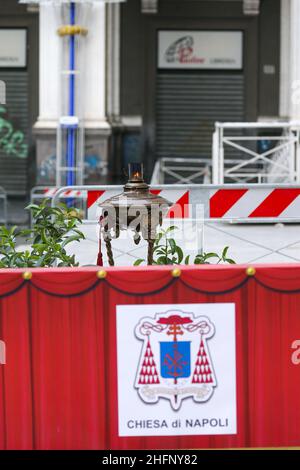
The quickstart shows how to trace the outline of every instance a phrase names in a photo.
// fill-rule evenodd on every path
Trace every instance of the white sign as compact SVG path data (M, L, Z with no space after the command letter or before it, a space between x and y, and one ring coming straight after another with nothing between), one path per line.
M61 116L60 118L60 122L61 126L78 126L79 124L79 118L76 116Z
M158 38L158 67L170 69L222 69L229 70L233 69L240 70L243 66L242 62L243 58L243 35L242 31L159 31Z
M210 304L142 305L129 305L117 306L118 393L119 436L156 436L236 434L236 370L235 347L235 305L230 303Z
M27 33L26 29L0 29L0 68L21 68L26 67L26 53Z

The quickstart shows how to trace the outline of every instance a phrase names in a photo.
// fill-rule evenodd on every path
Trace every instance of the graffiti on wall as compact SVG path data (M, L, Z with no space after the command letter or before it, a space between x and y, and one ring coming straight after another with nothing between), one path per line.
M106 166L103 160L100 155L94 154L87 154L84 158L84 180L85 184L91 184L99 182L99 178L104 175L106 175ZM55 185L56 175L56 154L50 154L39 164L38 169L38 184L48 184Z
M15 130L13 125L10 121L6 116L7 112L6 108L0 105L0 149L8 156L15 156L19 158L27 158L28 154L28 146L25 140L25 133L19 130Z

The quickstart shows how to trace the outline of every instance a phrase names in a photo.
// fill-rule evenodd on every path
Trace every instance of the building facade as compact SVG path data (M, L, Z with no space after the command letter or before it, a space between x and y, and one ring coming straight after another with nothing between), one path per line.
M280 28L280 1L266 0L259 2L227 1L163 0L150 2L134 0L123 7L122 20L121 110L122 116L135 116L135 124L140 123L140 135L142 151L150 172L154 162L159 157L183 156L210 158L212 134L215 121L255 121L259 118L277 119L279 114Z
M85 157L86 183L120 181L123 169L129 161L145 161L149 178L156 159L165 156L210 158L212 133L215 121L249 121L300 118L300 51L298 47L300 36L300 8L298 0L129 0L121 4L95 5L88 22L89 33L85 40L85 72L81 87L81 97L85 127ZM16 131L22 131L29 149L25 158L7 153L8 146L0 142L0 185L8 187L7 167L11 168L14 176L22 174L23 193L34 184L55 185L56 131L58 119L61 113L60 40L56 32L62 21L50 6L42 6L38 9L17 4L17 0L2 0L0 10L0 31L6 28L26 30L26 65L16 68L0 65L0 79L7 83L7 99L5 119L10 120ZM20 183L12 183L11 191L20 189ZM104 162L108 162L108 171L103 171Z
M0 80L5 83L6 94L5 103L0 105L0 186L4 187L8 194L23 197L28 193L29 187L35 184L35 141L32 130L38 114L38 59L39 37L39 20L37 12L28 11L27 7L23 5L18 5L17 1L9 0L2 0L0 6Z

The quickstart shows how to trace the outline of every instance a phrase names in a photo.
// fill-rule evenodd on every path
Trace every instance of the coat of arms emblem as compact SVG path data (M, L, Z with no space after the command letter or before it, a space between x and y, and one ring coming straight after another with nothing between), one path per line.
M136 336L143 344L135 382L135 386L141 399L146 403L156 403L161 398L169 400L173 410L179 410L183 400L190 397L196 402L200 403L209 400L217 384L212 362L207 342L214 334L215 330L213 323L205 316L195 317L193 313L189 313L176 310L158 313L153 318L145 317L140 320L135 329Z

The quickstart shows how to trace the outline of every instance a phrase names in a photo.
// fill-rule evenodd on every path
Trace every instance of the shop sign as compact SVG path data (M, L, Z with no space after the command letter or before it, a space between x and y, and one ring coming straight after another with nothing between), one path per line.
M26 67L27 63L26 58L26 53L27 33L26 29L8 29L4 28L0 30L0 68L22 68Z
M159 31L158 36L158 68L163 69L208 69L239 70L243 68L243 33L240 31Z

